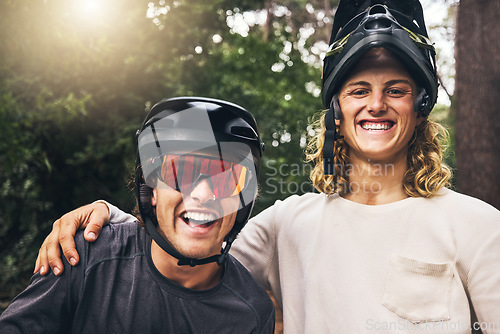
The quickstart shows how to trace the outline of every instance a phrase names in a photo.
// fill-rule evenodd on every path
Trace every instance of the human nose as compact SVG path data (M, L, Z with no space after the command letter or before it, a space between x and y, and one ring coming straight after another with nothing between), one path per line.
M373 92L369 98L367 106L368 111L372 114L377 114L386 111L387 109L383 93L379 92Z
M206 203L210 201L214 201L215 200L215 196L213 192L212 188L208 180L206 179L205 179L198 182L193 189L190 194L190 197L196 201L202 203Z

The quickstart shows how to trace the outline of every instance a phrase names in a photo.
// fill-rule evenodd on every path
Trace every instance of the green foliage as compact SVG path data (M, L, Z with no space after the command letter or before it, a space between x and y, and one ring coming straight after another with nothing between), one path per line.
M270 26L254 25L246 38L228 28L226 20L230 13L265 8L265 3L252 1L236 4L230 1L170 1L104 0L97 3L101 11L87 13L86 2L58 0L32 1L2 1L0 8L3 18L0 24L0 129L4 135L0 143L1 201L3 215L0 219L0 266L4 269L0 281L0 298L10 299L25 285L31 273L37 250L55 219L71 209L99 198L106 199L130 211L134 201L128 186L135 158L134 135L149 106L160 99L180 95L199 95L226 99L244 106L256 116L267 147L266 156L262 177L267 180L278 162L299 163L303 154L299 139L305 136L307 118L320 108L319 99L306 90L305 82L313 82L319 86L320 70L304 63L296 47L283 52L286 41L296 43L299 38L298 28L307 21L304 15L294 17L294 29L287 29L287 16L270 16ZM274 190L263 182L259 210L289 193ZM300 174L272 176L281 182L307 182L307 175ZM300 2L289 1L288 6L303 6ZM283 67L278 71L270 70L276 63Z

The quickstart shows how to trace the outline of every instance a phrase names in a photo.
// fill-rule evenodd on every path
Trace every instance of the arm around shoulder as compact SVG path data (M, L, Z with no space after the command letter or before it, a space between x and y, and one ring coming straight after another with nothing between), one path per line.
M138 221L136 217L123 211L122 210L106 201L102 200L99 200L95 202L100 202L105 204L107 207L109 211L109 222L112 223L118 223L133 222Z

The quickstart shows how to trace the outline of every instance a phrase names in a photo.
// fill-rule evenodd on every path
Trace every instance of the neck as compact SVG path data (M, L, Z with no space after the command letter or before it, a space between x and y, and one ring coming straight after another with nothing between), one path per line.
M350 155L349 180L349 187L343 197L352 201L363 204L374 205L386 204L398 201L408 197L403 188L403 177L407 169L406 154L390 161L373 161L360 158L354 155Z
M217 263L213 262L206 264L193 267L187 265L185 266L181 266L177 265L178 260L174 257L167 253L152 239L151 248L151 254L154 265L161 274L167 278L186 288L197 290L206 290L214 287L221 281L223 270Z

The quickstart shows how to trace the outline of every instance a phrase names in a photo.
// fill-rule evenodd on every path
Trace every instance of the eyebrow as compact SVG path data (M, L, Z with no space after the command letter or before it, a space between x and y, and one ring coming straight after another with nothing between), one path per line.
M385 85L388 86L400 83L408 84L408 85L412 86L412 82L408 80L404 79L396 79L392 80L385 82ZM366 81L355 81L357 82L352 82L347 84L346 87L359 86L370 86L370 83Z
M394 79L396 80L391 80L385 83L385 84L389 86L392 85L402 83L407 84L411 86L412 86L412 82L408 80L404 79Z
M355 81L357 82L352 82L347 84L346 87L358 86L362 85L361 86L371 85L368 82L364 81Z

